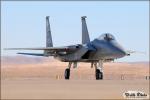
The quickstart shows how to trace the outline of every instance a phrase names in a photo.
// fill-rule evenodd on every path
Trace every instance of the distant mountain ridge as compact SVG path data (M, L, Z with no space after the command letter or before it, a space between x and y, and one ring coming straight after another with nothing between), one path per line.
M53 61L54 61L56 60L52 58L54 57L37 57L29 56L31 57L27 56L1 56L1 61L2 63L13 64L25 64L29 63L27 64L41 63ZM147 61L141 61L139 62L119 62L117 63L122 63L137 64L144 64L149 65L149 62Z
M1 57L1 61L2 63L13 64L28 64L26 63L32 64L37 63L41 63L49 61L52 61L52 58L40 57L34 57L20 56L3 56Z

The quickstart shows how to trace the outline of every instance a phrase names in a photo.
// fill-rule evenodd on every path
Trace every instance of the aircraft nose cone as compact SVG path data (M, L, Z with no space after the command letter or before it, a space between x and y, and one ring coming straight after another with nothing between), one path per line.
M118 52L121 57L122 55L122 57L126 55L126 54L125 50L124 50L120 48L118 48Z
M124 49L120 44L115 41L111 42L113 49L116 55L120 58L120 57L124 57L126 54L125 50Z
M126 55L126 52L123 50L121 50L122 55Z

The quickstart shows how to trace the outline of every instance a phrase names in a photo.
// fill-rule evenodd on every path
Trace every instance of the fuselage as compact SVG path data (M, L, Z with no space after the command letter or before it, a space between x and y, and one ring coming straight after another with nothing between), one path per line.
M57 56L56 58L60 59L61 61L68 62L72 61L83 62L89 62L103 60L110 60L120 58L125 56L126 54L125 50L124 49L115 39L111 34L110 34L107 33L102 35L98 38L97 38L90 42L86 44L82 45L82 47L78 50L68 54L60 55L62 56L58 55ZM82 55L82 51L84 53L85 50L86 53L84 54ZM81 54L82 56L80 56Z
M109 41L96 39L95 40L91 42L91 44L95 49L96 47L96 51L92 58L101 59L115 59L123 57L127 54L126 53L124 49L122 47L116 40L111 40Z

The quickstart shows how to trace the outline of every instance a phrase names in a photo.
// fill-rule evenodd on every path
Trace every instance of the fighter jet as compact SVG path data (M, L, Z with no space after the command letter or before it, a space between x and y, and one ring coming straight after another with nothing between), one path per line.
M118 43L113 35L109 33L105 33L100 36L101 37L96 38L92 41L90 41L89 33L87 27L86 20L86 16L82 16L81 18L82 26L82 42L83 43L74 45L58 47L53 47L53 44L51 32L49 20L49 16L46 16L46 47L34 48L7 48L7 50L42 50L45 52L41 53L23 53L19 52L18 54L29 55L38 56L42 56L47 57L52 56L57 59L58 59L63 62L68 62L68 65L66 69L65 68L64 76L67 81L70 77L70 67L77 68L77 63L82 62L92 63L91 64L91 68L95 67L95 76L96 80L102 80L103 78L103 63L113 61L116 59L121 58L125 56L127 56L134 52L130 51L127 51Z

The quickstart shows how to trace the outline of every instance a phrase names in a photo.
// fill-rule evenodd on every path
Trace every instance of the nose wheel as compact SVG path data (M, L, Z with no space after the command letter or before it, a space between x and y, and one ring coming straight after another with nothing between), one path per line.
M102 80L103 78L103 72L102 72L98 69L97 68L95 74L96 80Z
M99 62L94 64L95 68L95 76L96 80L102 80L103 78L103 70L102 72L103 66L103 61L100 60Z

